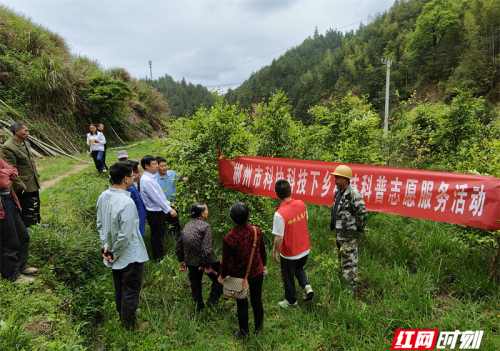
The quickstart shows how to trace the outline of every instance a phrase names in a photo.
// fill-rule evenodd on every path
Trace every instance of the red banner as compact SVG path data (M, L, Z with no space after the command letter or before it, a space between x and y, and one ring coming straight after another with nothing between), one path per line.
M361 192L368 211L380 212L489 229L500 229L500 184L500 179L496 178L476 175L407 169L388 167L348 164L354 172L350 183ZM278 179L285 179L289 181L292 189L292 197L309 203L332 206L335 186L333 172L339 163L245 156L237 157L232 161L220 156L219 161L219 176L224 187L244 193L276 198L273 186Z

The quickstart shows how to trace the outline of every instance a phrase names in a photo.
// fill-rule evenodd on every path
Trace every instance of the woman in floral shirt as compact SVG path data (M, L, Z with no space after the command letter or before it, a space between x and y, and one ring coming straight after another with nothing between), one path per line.
M248 206L243 203L239 202L232 205L230 212L230 216L235 226L233 230L224 238L223 245L223 257L220 277L219 282L223 285L225 276L241 278L245 278L247 266L249 262L254 240L254 231L252 226L248 223L249 211ZM250 293L250 302L252 306L254 317L255 333L261 333L263 322L262 287L264 275L267 274L265 267L267 263L267 255L263 235L259 228L255 227L257 230L257 241L253 259L248 278ZM237 312L239 327L233 334L238 338L243 338L249 333L248 314L248 299L237 300Z
M221 265L212 248L212 234L210 225L206 221L208 210L206 204L199 202L193 205L191 211L192 220L185 225L177 242L175 251L179 262L181 262L180 271L186 271L186 266L189 270L189 278L191 285L192 295L197 305L197 311L202 310L205 306L202 294L202 279L204 273L208 275L212 281L211 293L207 305L215 305L218 301L222 293L222 288L217 282L217 276L220 272Z

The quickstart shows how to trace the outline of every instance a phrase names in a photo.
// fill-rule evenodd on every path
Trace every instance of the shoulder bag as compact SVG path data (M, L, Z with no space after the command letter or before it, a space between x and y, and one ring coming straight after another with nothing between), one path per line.
M249 292L249 288L248 279L249 273L254 255L256 247L257 237L257 232L255 227L253 227L254 231L254 240L249 262L247 268L245 278L239 278L227 276L224 281L223 290L223 294L227 297L236 299L240 300L248 298Z

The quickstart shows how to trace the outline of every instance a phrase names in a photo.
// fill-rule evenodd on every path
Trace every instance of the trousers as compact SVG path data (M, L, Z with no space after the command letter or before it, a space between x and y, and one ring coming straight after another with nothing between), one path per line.
M28 231L21 218L20 211L15 202L11 194L2 196L1 197L2 206L4 211L4 219L0 220L0 249L1 256L0 265L1 275L3 279L14 281L19 277L20 272L27 268L29 242L30 239Z
M202 287L202 281L204 273L199 271L197 266L188 266L189 272L189 278L191 286L192 294L193 298L196 303L197 309L199 311L206 307L203 300ZM217 281L221 266L220 262L216 262L211 264L212 269L218 274L209 274L208 276L212 281L211 290L210 295L208 300L208 304L216 304L222 294L222 287Z
M337 231L336 243L338 250L338 255L342 277L344 278L352 293L357 293L358 277L358 236L356 232L346 234L339 231Z
M300 287L303 288L307 285L310 285L303 267L307 263L308 255L306 255L299 259L295 260L287 259L281 256L280 257L280 262L283 284L284 284L285 296L286 300L291 304L294 304L297 300L296 295L295 282L294 277L296 277L298 281Z
M116 270L112 270L115 290L115 304L121 320L123 321L126 326L133 326L136 322L136 312L139 302L139 295L142 285L144 272L143 263L134 262L129 264L122 269Z
M165 215L163 211L146 211L146 218L151 230L151 248L152 252L153 260L157 262L163 259L164 256L163 247L165 232Z
M263 309L262 296L262 286L264 277L262 272L260 275L248 279L250 294L250 303L252 307L254 316L254 324L256 332L262 330L263 324L264 313ZM247 334L249 333L248 313L248 299L244 299L242 300L237 300L237 313L239 328L242 333Z
M105 163L104 165L103 159L104 151L92 151L92 157L94 161L94 163L98 172L102 172L105 168Z
M22 193L22 192L16 192L20 205L22 209L21 216L22 221L27 228L28 228L41 222L40 211L40 202L39 191L31 192L26 192Z

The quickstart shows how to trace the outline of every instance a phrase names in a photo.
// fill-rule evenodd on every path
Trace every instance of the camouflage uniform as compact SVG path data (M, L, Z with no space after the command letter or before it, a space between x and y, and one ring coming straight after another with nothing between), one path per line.
M363 233L365 228L367 215L364 202L362 196L358 190L349 184L342 195L340 190L336 187L331 217L330 229L336 231L336 239L339 259L342 275L353 293L356 293L358 278L358 233ZM334 212L337 196L342 196L337 209L336 214ZM334 215L336 220L334 225Z

